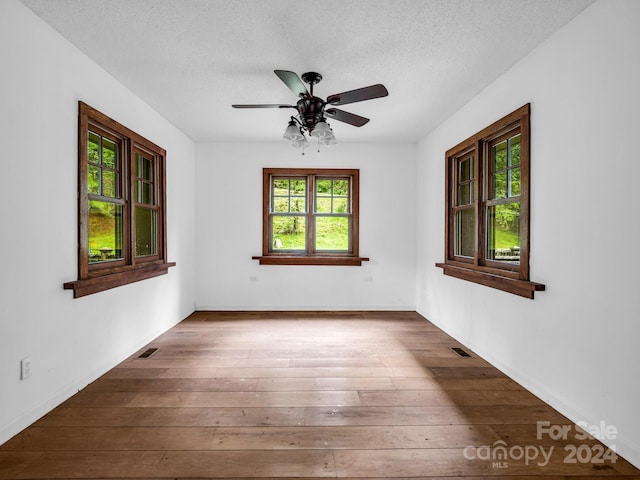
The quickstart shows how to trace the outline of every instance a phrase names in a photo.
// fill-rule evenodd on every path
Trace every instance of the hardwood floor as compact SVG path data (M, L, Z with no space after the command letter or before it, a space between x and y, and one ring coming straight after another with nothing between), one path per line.
M477 356L462 357L450 349L461 345L414 312L272 313L197 312L0 447L0 479L82 478L86 479L129 478L280 478L336 478L399 479L464 477L469 479L516 478L521 480L579 478L640 478L640 471L619 457L615 463L596 440L576 440L572 423ZM549 427L567 425L569 438L554 440L546 433L538 434L537 422L548 422ZM139 356L150 348L158 349L145 359Z

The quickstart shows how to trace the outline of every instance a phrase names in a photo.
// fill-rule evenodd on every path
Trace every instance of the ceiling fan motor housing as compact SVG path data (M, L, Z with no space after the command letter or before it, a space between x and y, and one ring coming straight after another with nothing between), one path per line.
M296 107L300 115L300 118L304 126L310 131L312 131L316 124L323 119L323 112L325 101L317 97L302 97L297 103Z

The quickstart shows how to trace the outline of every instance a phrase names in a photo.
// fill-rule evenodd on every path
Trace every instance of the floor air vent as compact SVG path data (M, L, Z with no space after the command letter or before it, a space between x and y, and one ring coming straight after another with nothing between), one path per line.
M144 352L141 354L140 354L138 358L148 358L155 353L158 349L159 348L149 348Z
M453 351L457 354L462 357L471 357L471 355L463 349L459 347L450 347L452 351Z

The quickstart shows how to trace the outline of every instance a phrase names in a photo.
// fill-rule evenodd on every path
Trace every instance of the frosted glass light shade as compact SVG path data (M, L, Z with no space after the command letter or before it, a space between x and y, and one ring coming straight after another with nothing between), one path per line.
M321 139L325 137L330 131L330 129L328 125L325 121L319 121L315 126L313 130L310 134L312 137Z
M288 141L301 141L304 137L299 128L294 122L290 122L285 131L282 138Z
M309 144L308 140L302 134L302 138L300 140L296 140L291 142L291 146L294 148L303 148L308 146Z
M330 137L326 137L319 140L319 145L324 146L333 146L338 144L338 142L335 137L336 136L332 136Z
M325 135L325 136L319 139L319 145L326 146L330 146L337 145L338 143L332 130L329 126L328 128Z

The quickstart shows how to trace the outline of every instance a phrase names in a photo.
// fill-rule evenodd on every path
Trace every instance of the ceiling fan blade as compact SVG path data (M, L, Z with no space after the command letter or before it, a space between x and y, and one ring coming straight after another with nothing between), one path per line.
M235 108L241 109L254 108L293 108L295 109L296 107L292 105L280 104L233 104L232 107Z
M304 84L300 78L295 72L282 70L274 70L274 72L287 86L292 92L298 96L310 96Z
M327 99L327 104L336 105L342 105L378 98L388 96L388 90L381 84L377 84L358 89L331 95Z
M353 125L359 128L369 122L369 119L364 117L341 110L333 108L325 109L325 115L333 119Z

